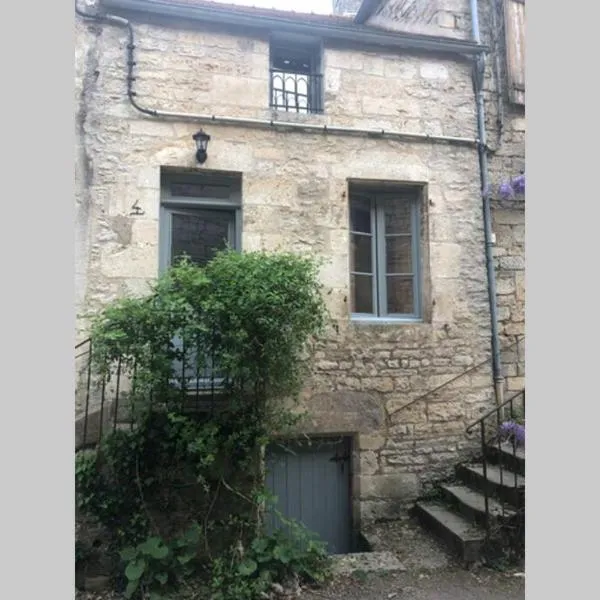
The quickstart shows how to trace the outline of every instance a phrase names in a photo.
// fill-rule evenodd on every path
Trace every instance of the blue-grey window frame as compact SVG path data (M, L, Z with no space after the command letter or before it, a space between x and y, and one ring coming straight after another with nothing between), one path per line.
M351 319L358 321L371 321L380 323L385 321L402 322L423 322L422 283L423 274L421 266L421 195L412 191L408 194L400 192L396 193L387 192L379 193L360 192L350 193L349 207L351 208L353 199L360 197L370 200L371 236L372 274L358 272L350 270L350 278L354 275L371 275L373 279L372 292L372 304L375 309L376 313L363 313L351 312ZM411 242L412 274L394 274L402 276L413 275L413 305L415 309L413 313L387 313L387 274L385 270L386 259L385 238L385 221L383 209L380 204L383 199L393 199L399 203L409 203L411 208ZM349 222L350 244L352 244L352 235L361 233L352 230L351 216L349 211Z
M233 248L238 251L242 250L241 226L242 222L241 205L237 194L233 192L229 199L211 198L197 198L181 197L163 194L161 198L159 221L159 273L163 272L170 267L172 257L170 256L171 238L172 231L171 226L171 213L179 211L192 211L201 209L220 210L233 213L233 230L230 241Z
M229 242L234 250L242 252L242 221L241 186L227 185L229 193L227 198L178 196L171 193L170 184L175 183L221 183L223 182L212 178L203 179L193 176L181 176L166 177L161 186L159 218L159 274L165 272L171 265L172 213L179 211L187 211L192 213L196 210L222 210L233 214L233 231L230 236ZM212 383L215 389L221 389L223 380L216 378L205 378L201 377L196 380L190 381L189 393L193 393L196 388L204 390L209 388L205 384ZM175 379L172 384L177 387L178 383Z

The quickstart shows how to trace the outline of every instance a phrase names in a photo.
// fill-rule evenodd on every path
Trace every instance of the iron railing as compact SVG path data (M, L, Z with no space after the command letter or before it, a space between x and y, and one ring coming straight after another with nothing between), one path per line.
M273 68L270 71L270 108L280 109L289 112L306 113L323 113L322 82L322 74L295 73Z
M511 514L522 515L524 510L524 478L518 471L517 449L524 448L524 434L522 439L523 445L514 431L505 436L503 424L509 422L515 422L515 419L522 419L525 423L525 388L510 397L501 404L489 411L472 423L466 429L466 433L471 434L479 427L481 450L484 502L485 509L484 524L487 535L490 536L493 518L500 516L504 520L507 516L507 504L510 508ZM488 475L488 460L491 456L492 447L497 452L496 461L499 472L499 480L501 491L496 495L501 507L501 515L492 515L490 508L490 479ZM506 481L506 488L512 487L512 493L508 502L503 487ZM505 467L506 454L512 456L510 470Z
M94 367L93 341L88 338L75 345L76 379L76 449L95 446L104 435L124 426L133 429L138 400L143 386L144 396L143 400L156 409L176 401L180 410L192 412L213 412L220 404L228 379L215 365L214 356L200 354L193 348L185 348L181 342L175 342L175 354L170 371L163 379L147 382L134 359L126 356L119 356L105 369L100 373Z

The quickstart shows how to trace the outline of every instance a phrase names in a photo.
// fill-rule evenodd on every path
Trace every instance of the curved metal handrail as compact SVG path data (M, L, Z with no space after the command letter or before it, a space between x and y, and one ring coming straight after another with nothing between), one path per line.
M473 366L468 369L429 391L392 412L391 414L395 414L411 406L417 402L426 398L450 384L478 369L485 365L487 363L491 362L493 357L491 355L489 358ZM517 346L525 339L525 335L519 336L516 341L501 349L501 352L503 352Z

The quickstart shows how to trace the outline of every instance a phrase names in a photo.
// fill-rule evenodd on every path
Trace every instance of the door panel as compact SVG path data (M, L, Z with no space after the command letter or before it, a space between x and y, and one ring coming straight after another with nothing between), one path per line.
M351 526L351 502L350 443L348 439L336 440L311 440L310 444L304 441L273 445L267 452L267 488L278 497L277 508L284 516L301 522L310 530L318 534L321 539L327 543L328 551L333 554L350 552L352 547ZM282 526L277 516L271 513L266 516L267 531L272 531Z

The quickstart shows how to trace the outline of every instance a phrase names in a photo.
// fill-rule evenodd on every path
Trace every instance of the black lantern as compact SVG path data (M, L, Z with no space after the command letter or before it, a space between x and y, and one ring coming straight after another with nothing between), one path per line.
M210 135L206 134L202 129L192 136L196 144L197 148L196 155L196 159L198 163L202 164L206 161L207 157L207 149L208 143L210 139Z

